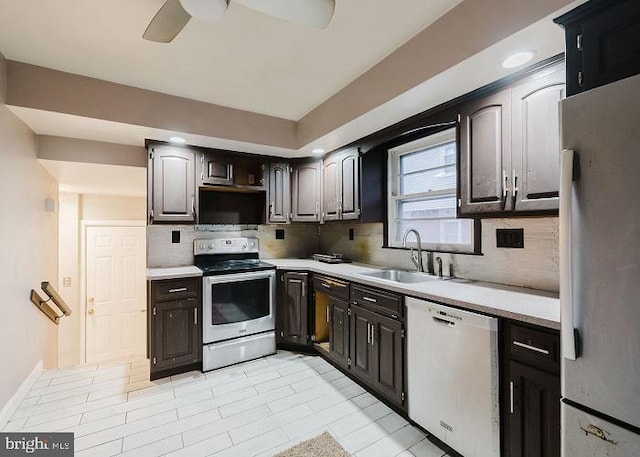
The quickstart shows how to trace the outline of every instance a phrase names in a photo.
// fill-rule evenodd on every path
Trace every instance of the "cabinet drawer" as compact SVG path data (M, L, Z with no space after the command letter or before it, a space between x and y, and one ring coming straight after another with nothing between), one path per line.
M156 281L152 281L151 289L152 291L152 302L176 301L191 298L198 298L200 289L201 278L183 278L179 279L164 280Z
M351 289L351 300L352 304L366 307L383 313L389 315L393 318L399 318L402 313L402 297L398 295L385 293L377 290L358 285L353 285Z
M537 329L512 323L509 327L510 328L507 342L508 346L507 350L511 359L518 360L531 366L549 371L553 373L559 373L559 352L560 346L559 333L551 330Z
M339 280L320 275L314 275L313 280L313 285L315 290L323 291L335 297L340 298L346 301L350 300L349 299L349 283L344 281Z

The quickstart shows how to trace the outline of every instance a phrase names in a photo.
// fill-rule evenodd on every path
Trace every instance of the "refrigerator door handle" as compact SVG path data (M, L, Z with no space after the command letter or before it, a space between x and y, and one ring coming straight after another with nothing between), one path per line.
M574 150L563 150L561 154L560 175L559 210L560 229L559 233L560 257L560 294L561 316L561 347L564 358L576 361L577 355L573 308L572 285L571 235L572 198Z

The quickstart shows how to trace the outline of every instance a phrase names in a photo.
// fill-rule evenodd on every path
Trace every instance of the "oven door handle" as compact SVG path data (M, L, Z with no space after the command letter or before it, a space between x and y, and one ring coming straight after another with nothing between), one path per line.
M268 279L275 278L275 269L270 269L268 270L250 272L236 273L207 276L203 277L205 284L218 284L234 282L239 282L248 280L263 279L263 278Z

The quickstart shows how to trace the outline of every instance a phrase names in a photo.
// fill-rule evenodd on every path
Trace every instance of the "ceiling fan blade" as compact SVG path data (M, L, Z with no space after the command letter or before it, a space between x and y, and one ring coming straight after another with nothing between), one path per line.
M335 8L335 0L236 0L241 4L266 14L286 20L323 29L327 27L331 21Z
M144 33L143 38L150 41L165 43L171 42L186 25L192 17L182 6L180 0L167 0L165 3L152 19Z

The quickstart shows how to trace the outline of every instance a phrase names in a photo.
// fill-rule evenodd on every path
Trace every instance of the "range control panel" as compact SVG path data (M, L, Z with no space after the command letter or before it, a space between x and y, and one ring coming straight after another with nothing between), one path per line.
M257 238L237 237L239 238L222 238L198 239L194 240L194 255L210 254L241 253L246 253L259 252L259 242Z

